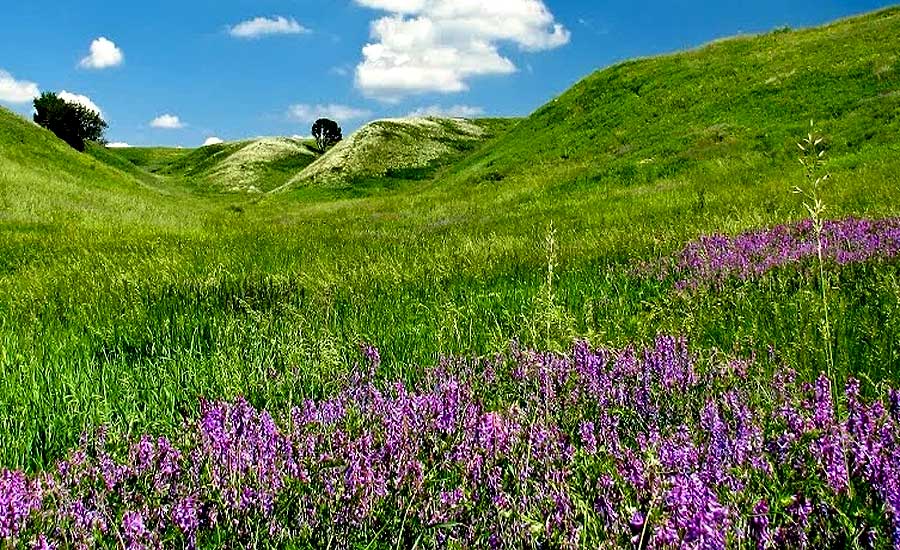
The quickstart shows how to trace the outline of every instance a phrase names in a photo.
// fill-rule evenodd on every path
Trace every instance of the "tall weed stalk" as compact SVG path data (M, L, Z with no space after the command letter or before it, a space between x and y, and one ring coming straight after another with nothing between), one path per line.
M799 160L805 171L805 184L794 188L793 192L804 197L803 205L811 219L816 239L818 271L823 312L821 327L822 334L826 347L828 375L834 384L834 355L828 297L830 286L826 273L824 262L824 241L823 237L825 218L827 207L822 197L823 186L831 179L830 174L823 172L826 153L824 138L817 134L811 120L809 134L797 145L801 152Z

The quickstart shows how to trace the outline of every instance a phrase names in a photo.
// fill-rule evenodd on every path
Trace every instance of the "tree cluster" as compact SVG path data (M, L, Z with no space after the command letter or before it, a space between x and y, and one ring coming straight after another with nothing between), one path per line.
M86 141L103 142L103 134L108 125L97 112L77 103L68 102L51 92L43 92L40 97L34 100L35 113L33 119L35 123L51 131L58 137L78 151L84 151Z

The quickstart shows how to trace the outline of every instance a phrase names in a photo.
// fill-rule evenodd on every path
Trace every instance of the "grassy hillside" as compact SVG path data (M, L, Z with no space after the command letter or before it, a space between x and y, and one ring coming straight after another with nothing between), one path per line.
M833 137L828 148L833 156L894 144L898 126L900 58L891 38L900 27L899 9L890 9L865 17L838 22L825 28L799 31L780 30L764 35L719 41L699 49L675 55L626 62L594 74L543 107L480 155L479 167L507 173L523 172L531 162L556 165L561 173L579 169L588 182L639 183L688 173L706 163L739 156L756 169L781 164L795 153L791 147L812 119L821 131Z
M161 174L165 173L169 166L190 154L193 150L189 149L170 147L131 147L127 148L120 148L112 150L106 149L106 152L121 158L133 164L134 166L152 174Z
M192 182L204 189L222 192L264 192L279 186L314 161L319 156L317 152L301 140L289 138L260 138L260 139L214 145L199 148L170 164L164 172L169 176Z
M284 184L287 180L304 169L318 157L318 152L302 140L290 138L259 138L252 140L211 145L195 149L155 148L129 148L106 152L106 156L120 157L141 171L156 175L204 192L242 192L257 193L269 191Z
M291 179L286 187L314 184L336 187L358 187L374 183L380 186L391 186L391 180L429 180L438 169L459 160L465 153L470 152L515 125L516 120L496 119L471 120L440 118L407 118L375 121L366 125L328 151L324 156Z
M452 137L446 156L399 165L380 163L397 149L376 147L349 165L372 171L334 185L291 185L285 192L249 196L214 182L214 168L241 151L233 144L191 151L104 150L142 169L144 176L111 157L106 163L70 150L48 133L6 112L0 112L0 373L0 464L40 468L66 453L82 430L106 423L113 433L173 433L198 412L198 398L245 396L252 404L277 411L306 397L321 397L350 378L360 341L381 348L380 378L414 379L442 354L490 354L507 348L511 339L546 349L563 349L576 337L618 346L653 340L659 332L686 335L708 356L731 350L767 358L770 348L804 377L814 377L826 362L819 283L807 270L783 269L755 279L683 293L639 268L668 257L705 232L735 233L805 217L801 198L790 190L806 181L796 147L814 121L828 148L824 170L833 176L823 194L828 217L900 215L898 104L900 100L900 10L892 9L821 28L726 40L692 52L625 63L599 71L506 132L504 123L484 129L498 137L484 142ZM900 309L900 270L895 260L829 268L835 370L863 378L865 393L900 373L900 325L892 321ZM249 185L274 190L296 165ZM207 182L194 188L177 183L188 172ZM418 146L423 137L396 132ZM378 193L354 191L357 183Z
M152 231L183 225L175 214L176 207L163 195L152 179L98 146L90 145L90 154L78 153L49 132L0 107L0 192L2 196L1 220L5 231L14 231L20 228L37 228L52 233L63 231L70 225L100 228L119 223L138 229ZM198 204L197 214L201 216L205 207Z

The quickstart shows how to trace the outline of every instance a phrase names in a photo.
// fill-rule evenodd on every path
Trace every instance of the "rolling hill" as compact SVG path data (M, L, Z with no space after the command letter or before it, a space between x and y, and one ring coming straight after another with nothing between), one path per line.
M692 51L624 62L591 75L523 120L397 119L370 122L320 158L309 144L289 138L264 138L191 149L143 148L89 151L97 160L143 184L167 189L162 180L205 193L282 191L305 186L348 188L378 185L391 189L391 180L434 181L448 196L488 182L492 189L509 178L511 192L534 190L517 184L539 168L545 185L567 191L604 184L644 184L689 176L702 180L714 165L740 158L745 167L712 169L716 176L745 181L749 174L774 173L792 162L792 146L813 119L818 130L833 136L829 153L835 158L880 148L895 149L900 103L900 63L894 38L900 30L900 9L894 8L812 29L798 30L782 29L766 34L718 41ZM23 127L19 120L8 119L5 128ZM77 171L84 161L59 164Z
M606 183L630 185L669 179L706 170L709 166L740 159L736 172L727 175L742 183L757 170L767 172L792 163L798 137L804 135L813 119L816 129L831 137L830 154L834 157L880 148L896 149L900 124L900 8L893 8L815 28L799 30L780 29L767 34L720 40L692 51L624 62L592 74L462 163L457 177L447 181L453 186L542 171L544 181L560 186Z
M421 180L431 178L439 168L451 164L478 147L515 125L517 121L509 119L482 119L472 120L429 117L379 120L369 123L338 144L290 180L285 188L301 185L350 186L358 185L367 180Z
M269 191L284 184L286 180L313 162L320 154L304 140L282 137L268 137L249 140L211 145L193 149L157 148L128 148L109 151L105 154L122 158L142 171L177 182L202 192L257 193Z
M178 223L173 199L184 195L179 190L168 188L104 148L91 144L88 154L79 153L48 131L5 109L0 107L0 219L5 230L23 227L39 227L47 231L60 231L70 224L85 224L91 226L105 226L111 223L125 223L150 229Z

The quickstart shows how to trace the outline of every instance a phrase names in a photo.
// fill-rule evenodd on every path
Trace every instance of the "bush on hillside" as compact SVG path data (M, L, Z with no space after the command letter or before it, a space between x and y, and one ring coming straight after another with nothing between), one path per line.
M68 102L51 92L45 92L39 97L34 100L35 113L33 118L35 123L49 130L72 147L79 151L84 151L86 141L102 141L104 131L108 126L99 113L80 104Z

